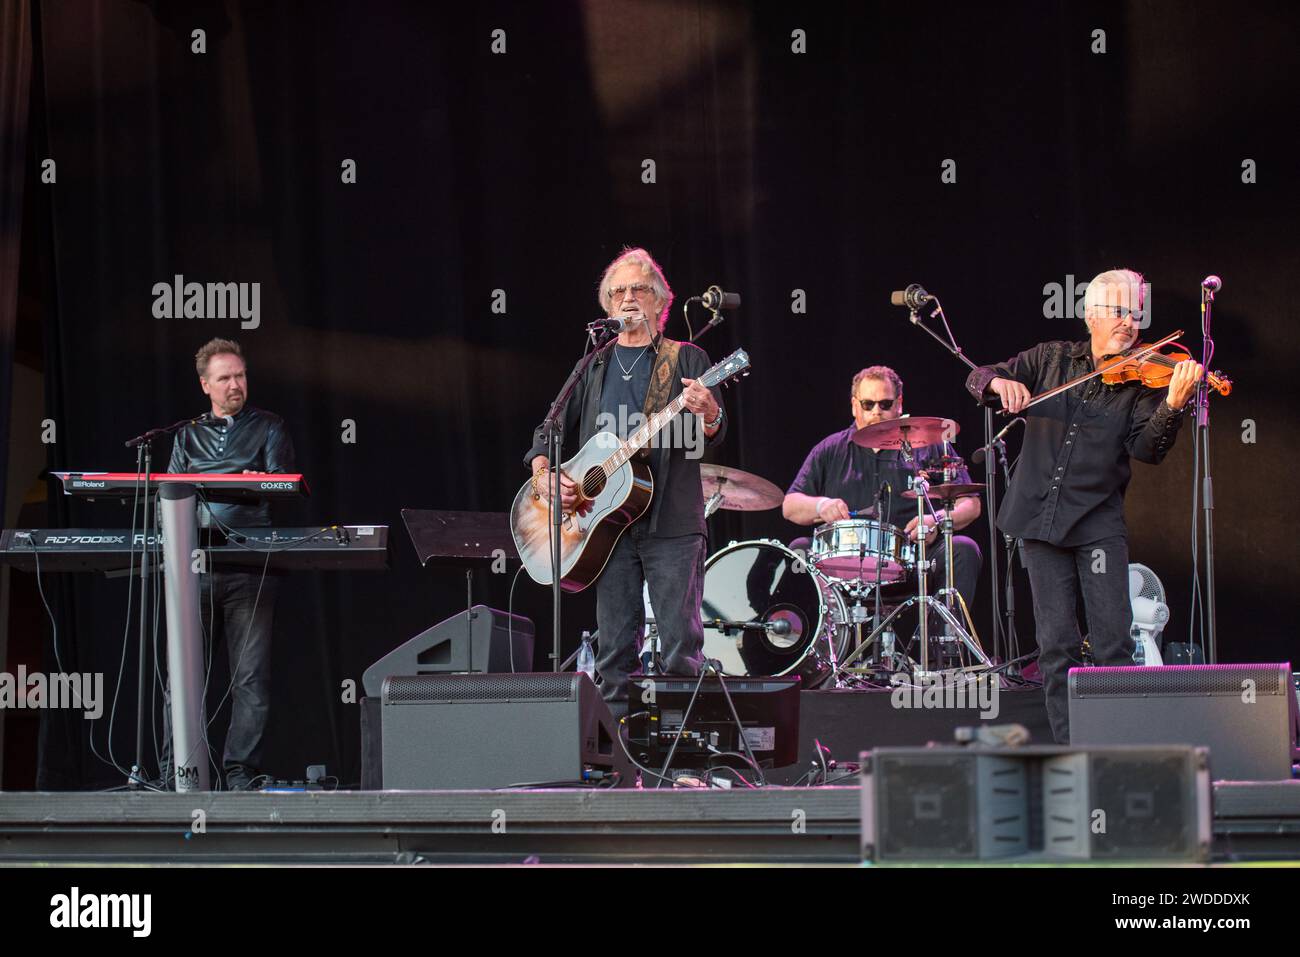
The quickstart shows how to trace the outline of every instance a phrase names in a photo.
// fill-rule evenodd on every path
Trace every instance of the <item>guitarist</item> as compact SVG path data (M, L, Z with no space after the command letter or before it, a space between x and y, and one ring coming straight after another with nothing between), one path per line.
M613 431L623 438L684 391L686 410L678 427L664 429L648 453L655 492L648 512L623 532L597 582L598 670L602 695L617 718L627 713L628 677L638 666L639 645L644 629L643 584L647 584L661 639L666 674L689 676L697 674L702 661L703 632L700 614L707 542L699 464L704 447L721 443L727 427L719 391L707 389L695 380L712 365L705 351L692 344L670 340L662 335L674 296L659 266L645 249L627 248L606 268L597 291L602 314L629 320L613 344L606 346L571 396L564 412L564 460L599 431ZM525 460L532 469L535 490L546 500L550 489L545 439L539 426ZM572 477L561 473L562 508L572 511L579 501Z
M1141 274L1121 268L1097 275L1085 292L1085 320L1090 339L1077 342L1054 341L1039 344L1004 363L977 368L967 379L967 389L982 403L998 402L1010 414L1024 413L1027 421L1021 456L996 520L1003 533L1023 539L1023 559L1029 573L1048 715L1056 742L1068 745L1068 668L1081 663L1081 640L1077 624L1077 603L1082 596L1094 658L1098 666L1131 665L1134 646L1130 633L1132 618L1128 579L1128 550L1123 498L1131 475L1130 458L1158 465L1174 445L1186 404L1203 372L1201 364L1189 360L1178 364L1167 390L1149 388L1136 382L1106 387L1097 376L1027 409L1031 397L1093 371L1102 361L1134 347L1144 318L1145 288Z

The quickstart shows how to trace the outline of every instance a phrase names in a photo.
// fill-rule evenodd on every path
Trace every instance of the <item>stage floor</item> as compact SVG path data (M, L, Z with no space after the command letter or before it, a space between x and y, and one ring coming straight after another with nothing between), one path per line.
M855 785L812 788L773 787L742 791L656 790L406 791L278 793L0 793L0 862L199 864L402 864L639 863L654 864L749 863L858 865L860 796ZM1219 783L1215 785L1213 859L1217 862L1300 860L1300 781L1269 783Z

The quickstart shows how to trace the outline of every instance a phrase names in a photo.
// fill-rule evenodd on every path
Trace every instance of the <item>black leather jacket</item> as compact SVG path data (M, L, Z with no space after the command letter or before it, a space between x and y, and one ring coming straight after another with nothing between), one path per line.
M186 427L176 434L168 471L174 473L237 473L246 470L275 473L295 472L294 449L282 419L273 413L246 405L235 417ZM263 527L271 525L270 504L267 500L254 501L206 496L210 504L211 517L201 498L199 508L199 524L205 526L219 522L232 527Z

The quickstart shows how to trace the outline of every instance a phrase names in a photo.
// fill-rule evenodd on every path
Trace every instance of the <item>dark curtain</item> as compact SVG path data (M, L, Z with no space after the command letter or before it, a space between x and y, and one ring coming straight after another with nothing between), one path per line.
M1046 338L1083 338L1082 322L1044 316L1044 287L1126 264L1153 280L1155 332L1183 327L1198 350L1196 286L1207 272L1221 273L1218 364L1238 381L1235 396L1215 406L1220 638L1225 661L1289 655L1288 596L1300 567L1292 537L1262 490L1286 488L1297 434L1294 365L1300 334L1284 281L1297 265L1292 127L1297 97L1294 8L1278 4L1247 13L1188 3L1076 6L1045 2L912 10L893 4L583 3L465 4L38 2L40 121L60 174L45 220L57 283L47 331L51 410L61 428L51 467L131 468L124 438L205 408L190 359L213 334L239 338L249 357L250 401L285 416L315 495L280 511L280 524L381 523L393 527L393 569L383 574L296 573L282 594L276 638L271 771L297 778L307 763L326 763L345 783L358 779L357 706L344 700L343 684L396 644L465 605L463 569L419 566L398 519L401 507L504 511L526 474L519 456L581 346L600 270L626 243L652 249L679 294L668 334L685 339L681 300L715 282L745 294L744 309L701 341L715 360L743 344L756 369L729 397L734 429L715 459L787 485L813 443L848 424L848 384L858 368L883 361L903 375L909 412L956 417L966 455L981 442L981 418L962 388L966 370L887 305L890 290L918 280L941 296L965 351L980 362L1001 359ZM1132 553L1165 579L1177 637L1188 628L1191 429L1161 468L1137 467L1129 499ZM129 763L134 725L134 631L127 632L126 582L78 578L56 610L73 659L120 689L112 738L117 764ZM235 319L154 318L152 287L179 274L191 281L260 283L260 326L243 330ZM43 757L48 782L83 787L113 782L120 773L54 735ZM793 538L798 531L775 512L716 517L712 548L737 538ZM126 510L51 497L50 525L122 527ZM539 624L537 667L547 667L547 592L522 578L513 601ZM565 601L565 650L594 622L592 595ZM505 608L511 576L475 572L474 599ZM1020 573L1021 634L1032 644L1029 587ZM217 658L212 703L224 692L224 664ZM107 750L107 717L94 730L97 751ZM1257 164L1257 183L1241 182L1245 158ZM1107 52L1092 53L1094 29L1105 29ZM987 629L987 594L980 595L976 622ZM956 161L956 183L939 178L947 159ZM969 530L987 549L986 518Z
M0 0L0 503L5 503L9 444L11 392L18 296L24 189L27 165L29 94L32 42L28 0Z

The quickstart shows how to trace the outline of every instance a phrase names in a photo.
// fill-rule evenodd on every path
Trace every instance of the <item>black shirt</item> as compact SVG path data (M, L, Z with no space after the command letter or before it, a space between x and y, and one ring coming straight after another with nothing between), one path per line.
M238 473L247 470L272 473L286 473L295 471L294 449L281 418L273 413L246 405L234 416L184 428L176 434L168 470L172 473ZM199 520L201 526L219 523L232 527L265 527L271 524L269 500L248 501L205 494L210 503L211 517L200 499Z
M1159 464L1172 447L1184 417L1165 403L1166 391L1134 383L1106 386L1099 376L1024 411L1026 430L1022 451L997 518L997 526L1008 535L1042 541L1064 547L1075 547L1126 533L1122 501L1131 475L1130 456L1150 464ZM969 375L966 388L980 401L1000 408L1000 399L987 388L993 378L1000 377L1022 382L1034 396L1095 369L1089 341L1041 343L1002 364L980 367Z
M876 504L878 492L887 484L890 492L881 499L886 522L903 528L917 513L916 501L901 496L909 486L908 478L916 468L928 470L931 483L936 483L935 471L942 472L944 451L942 444L922 446L912 450L917 464L910 467L903 462L899 451L886 449L877 451L854 444L851 439L855 426L829 436L812 449L787 493L799 493L811 496L843 499L851 512L869 508ZM971 482L968 472L963 465L952 480L963 483Z

